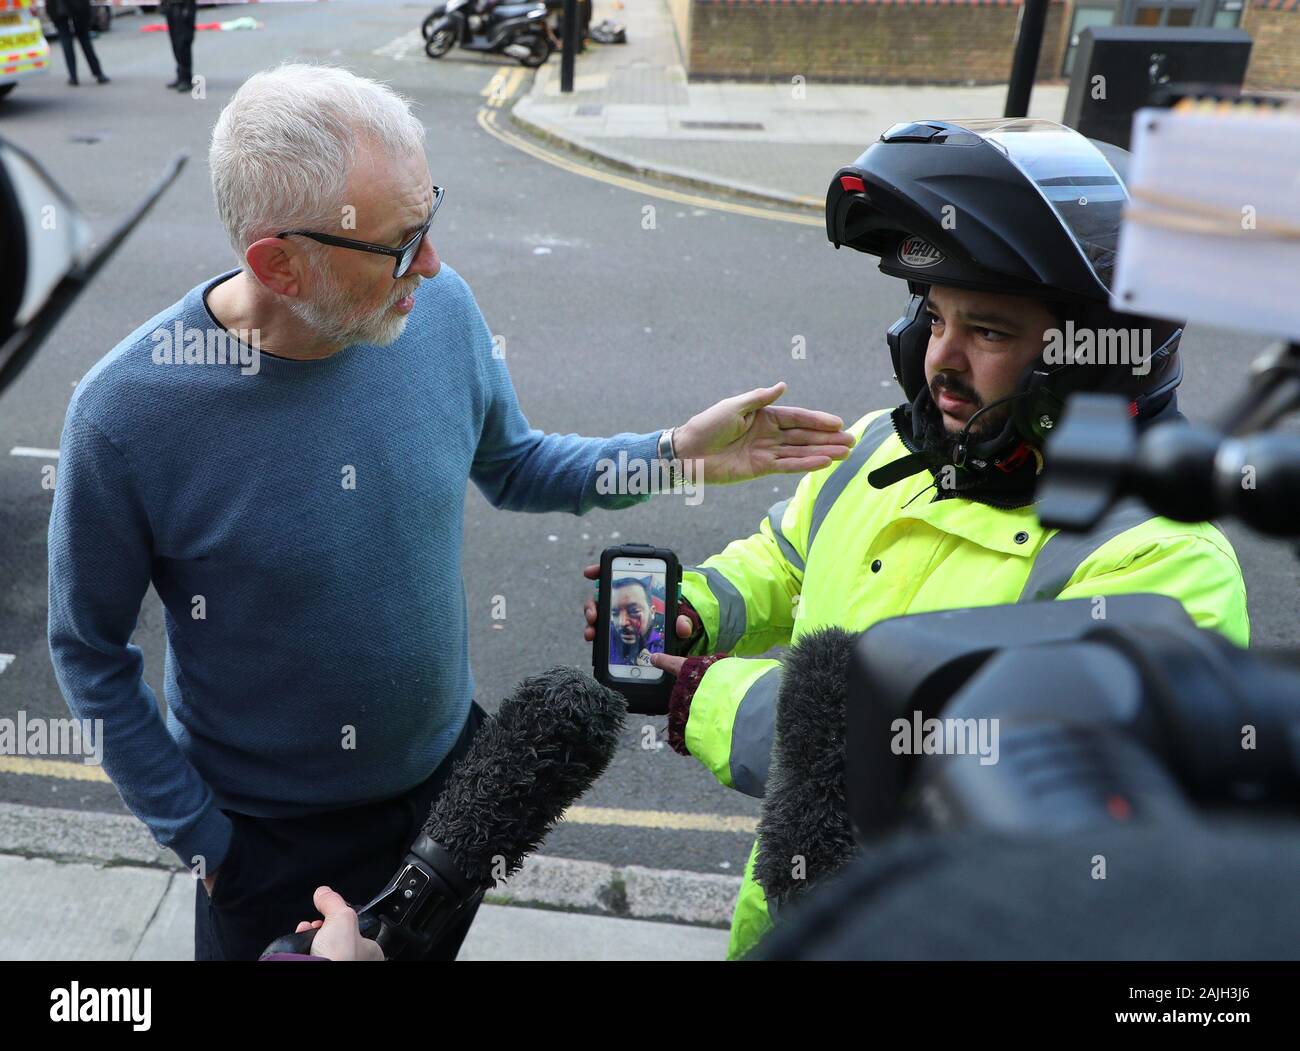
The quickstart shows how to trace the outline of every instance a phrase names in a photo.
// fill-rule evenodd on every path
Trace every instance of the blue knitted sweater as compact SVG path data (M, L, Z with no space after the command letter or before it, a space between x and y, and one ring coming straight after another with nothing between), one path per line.
M464 499L471 478L495 507L534 512L628 506L645 497L597 494L598 461L655 457L656 434L590 438L544 434L529 427L476 302L461 277L447 266L420 285L402 337L387 348L357 343L324 360L304 361L261 355L256 369L180 351L180 336L218 328L205 303L206 291L238 270L205 282L129 335L87 373L73 394L64 425L49 533L49 645L60 688L77 718L103 719L103 766L131 811L188 866L201 856L212 873L226 856L232 827L222 808L260 816L302 815L395 796L424 780L447 754L463 727L473 695L461 561ZM165 720L142 674L141 652L129 642L150 582L166 607Z

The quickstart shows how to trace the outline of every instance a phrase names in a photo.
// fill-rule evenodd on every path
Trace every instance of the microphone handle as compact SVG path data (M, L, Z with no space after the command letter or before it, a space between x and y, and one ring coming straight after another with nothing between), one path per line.
M262 957L274 954L312 955L311 948L320 928L313 928L308 930L278 937L263 950ZM381 926L379 918L369 911L358 914L358 924L361 936L377 941Z
M446 849L422 831L411 847L400 869L377 896L357 911L362 935L377 940L387 959L410 958L424 954L446 927L455 921L463 908L477 906L487 889L465 878ZM263 956L275 952L307 954L316 933L315 929L276 938L263 952Z

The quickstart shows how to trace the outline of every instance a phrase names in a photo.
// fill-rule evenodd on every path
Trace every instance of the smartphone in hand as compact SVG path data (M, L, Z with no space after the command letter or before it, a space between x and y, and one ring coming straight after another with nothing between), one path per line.
M606 549L601 555L593 660L594 678L622 694L627 699L629 713L658 715L666 714L674 678L650 663L651 653L677 653L675 626L682 567L671 550L642 545L623 545Z

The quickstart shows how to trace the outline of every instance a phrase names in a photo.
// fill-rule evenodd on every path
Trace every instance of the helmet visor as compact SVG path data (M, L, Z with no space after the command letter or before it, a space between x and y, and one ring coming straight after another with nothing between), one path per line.
M1000 151L1016 166L1050 205L1102 285L1110 290L1122 212L1129 198L1121 176L1094 143L1074 130L1047 120L1018 118L989 118L950 122L976 133Z

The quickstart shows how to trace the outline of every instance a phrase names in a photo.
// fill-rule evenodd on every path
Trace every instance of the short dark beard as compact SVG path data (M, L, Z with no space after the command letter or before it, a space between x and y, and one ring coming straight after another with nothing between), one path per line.
M983 411L984 403L976 391L959 381L938 373L925 393L929 396L919 399L924 403L921 407L928 418L926 430L926 447L941 458L943 463L954 463L964 424L953 431L948 429L948 424L937 404L935 397L936 391L946 389L956 396L968 399L979 413L965 438L966 446L983 441L996 435L1004 427L1012 412L1012 404L1008 402Z
M624 642L619 632L615 631L614 636L616 650L621 660L628 664L635 663L637 657L643 649L647 648L649 635L639 637L630 644Z
M939 417L941 433L935 433L935 443L947 461L952 462L953 455L957 450L957 442L967 424L959 425L955 432L950 430L939 405L939 391L944 390L958 398L964 398L974 406L974 424L966 434L966 446L992 437L1005 426L1011 415L1011 404L998 405L983 412L984 400L975 389L945 372L939 372L930 383L930 398Z

